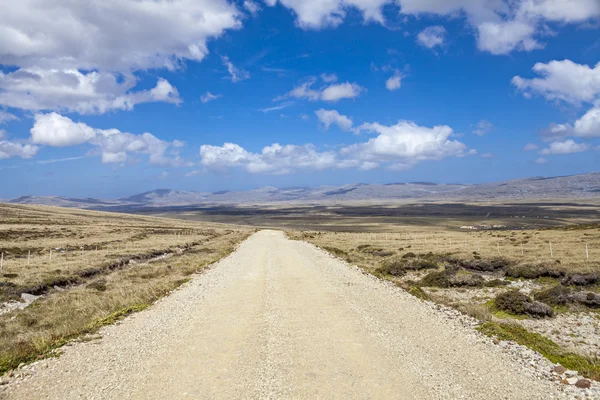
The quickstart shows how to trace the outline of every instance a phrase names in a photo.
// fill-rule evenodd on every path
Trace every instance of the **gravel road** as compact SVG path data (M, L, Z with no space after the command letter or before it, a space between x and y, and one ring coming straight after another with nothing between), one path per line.
M103 339L67 346L62 357L36 363L29 377L6 386L0 397L14 399L269 399L283 398L304 399L381 399L385 398L408 399L545 399L559 397L560 393L552 383L535 378L488 340L439 311L396 288L345 264L307 243L287 240L281 232L261 231L242 243L237 251L150 308L100 332Z

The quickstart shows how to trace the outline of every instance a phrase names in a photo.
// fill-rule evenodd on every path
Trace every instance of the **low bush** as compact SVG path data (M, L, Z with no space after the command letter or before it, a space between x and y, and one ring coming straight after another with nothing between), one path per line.
M551 288L540 291L534 294L535 300L539 301L551 306L563 306L571 302L572 302L572 291L567 287L560 285L558 285Z
M505 275L514 278L536 279L543 277L559 278L565 275L564 271L557 269L555 265L547 264L523 264L510 266L506 269Z
M546 304L531 299L526 295L516 290L511 290L498 295L494 300L494 305L497 310L508 312L508 313L518 315L528 315L536 318L543 317L549 317L553 315L553 311L551 307Z
M494 272L498 270L503 269L507 267L512 264L510 261L502 258L487 259L481 259L481 257L474 257L474 260L462 260L458 262L460 266L466 269L478 271L483 272Z

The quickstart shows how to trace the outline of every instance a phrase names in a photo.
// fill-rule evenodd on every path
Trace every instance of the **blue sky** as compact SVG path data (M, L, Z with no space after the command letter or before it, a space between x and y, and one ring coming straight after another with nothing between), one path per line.
M252 1L202 0L94 0L76 5L66 0L34 0L0 7L0 199L28 194L113 198L162 187L196 191L243 190L266 186L311 186L360 182L377 183L420 181L475 183L529 176L553 176L597 171L600 160L600 2L596 0L256 0Z

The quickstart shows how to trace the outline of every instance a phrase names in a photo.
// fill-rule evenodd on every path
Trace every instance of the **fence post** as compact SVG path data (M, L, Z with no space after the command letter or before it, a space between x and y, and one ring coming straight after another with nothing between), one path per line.
M586 241L586 260L589 261L589 253L588 248L588 244Z
M553 258L553 252L552 243L550 242L549 241L550 253L551 258Z
M1 252L0 255L0 272L3 268L3 261L4 255L3 257L4 252Z
M497 242L497 251L499 256L501 256L499 244L499 242Z

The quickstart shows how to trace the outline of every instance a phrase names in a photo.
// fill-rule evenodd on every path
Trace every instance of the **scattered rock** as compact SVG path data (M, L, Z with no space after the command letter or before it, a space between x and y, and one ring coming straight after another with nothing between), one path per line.
M561 375L567 371L566 368L561 365L558 365L553 368L553 371L560 375Z
M591 386L591 381L587 379L579 379L575 384L575 386L581 389L589 389Z
M578 376L578 372L573 370L566 370L564 373L565 376L568 377L574 377Z
M30 294L26 293L22 293L21 296L21 298L24 302L30 304L42 296L37 296Z
M565 379L568 384L570 385L574 385L580 380L576 377L570 377Z

